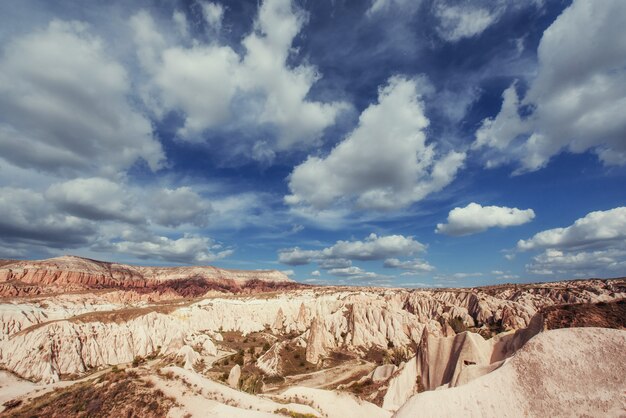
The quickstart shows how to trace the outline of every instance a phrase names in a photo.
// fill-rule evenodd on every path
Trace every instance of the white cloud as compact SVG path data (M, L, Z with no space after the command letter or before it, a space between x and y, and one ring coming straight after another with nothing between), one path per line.
M521 101L517 96L514 84L505 91L502 109L496 117L485 119L482 126L476 133L475 149L489 147L487 166L494 166L510 160L518 162L517 173L536 170L544 167L553 156L563 151L581 153L590 150L596 153L605 165L626 165L626 118L622 117L626 104L626 42L622 42L623 18L626 14L626 3L620 0L609 0L597 3L577 0L561 14L544 33L538 49L539 68L536 77L530 81L530 87Z
M294 277L295 275L295 271L291 269L287 270L282 270L281 272L287 276L290 277Z
M348 259L342 258L338 258L322 259L316 258L315 260L321 269L325 269L344 268L352 266L352 261ZM313 261L313 258L310 260Z
M195 40L187 47L187 39L173 45L162 36L148 12L137 13L131 20L140 59L143 67L150 77L144 96L146 101L159 117L171 110L183 111L184 125L178 133L181 138L191 140L202 140L202 133L207 129L248 130L257 133L260 128L275 132L275 137L268 139L266 148L273 152L314 145L326 128L334 123L336 115L348 105L341 102L315 102L307 98L310 89L321 76L314 67L306 63L293 67L287 63L292 53L292 42L305 23L307 17L288 0L265 0L260 7L253 31L241 41L244 52L241 56L232 48L215 41L208 45ZM203 3L203 11L206 21L213 27L220 26L224 8L214 3ZM231 149L249 155L253 145L251 141ZM267 161L268 152L264 152L262 161Z
M87 25L75 22L52 21L47 28L17 37L8 43L0 60L0 157L16 165L44 171L66 174L80 172L95 173L109 176L129 167L139 159L144 159L153 171L160 168L164 160L164 154L159 142L153 138L151 122L129 104L127 97L131 92L131 86L125 69L105 52L106 48L101 39L90 34Z
M214 31L218 31L221 29L223 16L224 14L224 9L222 5L218 3L208 2L201 2L202 13L204 18L206 22Z
M186 16L183 12L176 10L172 16L172 20L177 30L179 35L186 38L189 34L189 27L188 22Z
M482 33L490 26L498 21L503 11L501 8L492 9L480 7L471 4L466 4L462 6L452 6L440 1L436 5L434 11L435 16L439 19L439 24L437 28L439 35L448 42L456 42L464 38L468 38L476 36Z
M520 276L518 275L504 274L496 277L497 280L515 280L520 278Z
M182 237L177 239L173 239L163 236L156 236L152 237L148 240L138 241L123 241L106 244L100 250L119 252L118 253L134 255L139 258L155 260L156 259L170 262L190 264L191 263L210 263L229 256L233 253L233 249L222 249L221 245L217 244L209 238L186 234Z
M351 266L351 267L331 269L327 271L329 274L340 277L348 277L348 278L365 280L388 279L387 276L380 275L374 272L370 272L366 271L359 267Z
M369 260L380 260L391 257L411 255L425 250L425 246L411 237L407 237L400 235L378 236L372 233L363 241L338 241L333 246L320 250L302 250L298 247L289 249L284 249L279 251L279 262L290 265L301 265L308 264L314 261L331 261L330 265L320 264L339 272L350 267L344 264L354 260L366 261ZM340 262L342 266L336 268L336 262Z
M378 13L386 12L393 8L401 9L404 13L410 13L414 12L418 8L421 3L421 0L372 0L371 4L366 13L367 15L372 16Z
M492 227L497 227L502 228L521 225L529 222L536 216L532 209L521 210L516 208L493 206L484 206L473 202L464 207L457 207L450 211L447 219L447 223L443 224L441 223L437 224L436 232L454 236L459 236L468 235L484 231Z
M310 264L313 260L315 258L319 256L321 252L314 250L302 250L297 247L289 249L281 250L278 255L279 255L278 261L284 264L296 266Z
M430 272L435 270L435 267L431 265L427 262L422 260L417 259L405 261L402 261L396 258L390 258L385 260L383 265L387 268L397 268L414 272Z
M610 210L592 212L577 220L570 226L542 231L527 240L520 240L517 245L517 249L521 251L534 250L543 250L543 252L533 257L525 267L530 273L544 275L558 275L562 277L603 277L622 275L626 265L626 207L619 207Z
M517 248L521 251L546 248L556 249L609 248L618 243L622 243L626 238L626 207L619 207L610 210L591 212L584 217L577 220L570 226L563 228L556 228L539 232L529 239L518 241Z
M481 277L484 275L483 274L478 272L470 273L459 272L454 274L451 276L458 279L462 279L472 277Z
M310 275L314 277L320 277L321 275L320 271L319 270L315 270L311 272Z
M81 218L93 220L118 220L126 222L140 222L143 218L143 214L137 209L137 203L131 194L117 183L104 178L79 178L62 183L57 183L50 186L45 194L46 198L65 212Z
M506 274L502 271L498 270L495 270L491 271L491 274L496 275L502 275Z
M316 209L323 209L342 201L354 202L361 209L387 210L399 208L420 200L429 194L440 190L454 179L465 158L463 153L451 152L443 156L437 155L434 144L427 144L424 130L430 123L425 116L420 90L424 89L424 81L393 77L379 91L378 103L369 106L360 116L357 128L349 134L347 138L334 148L326 158L311 156L303 163L295 168L289 178L289 187L292 194L285 197L286 204L295 205L311 205Z
M621 276L626 269L626 249L622 244L615 248L603 250L589 251L565 251L549 249L534 257L526 267L530 273L542 275L557 275L573 277L610 277Z

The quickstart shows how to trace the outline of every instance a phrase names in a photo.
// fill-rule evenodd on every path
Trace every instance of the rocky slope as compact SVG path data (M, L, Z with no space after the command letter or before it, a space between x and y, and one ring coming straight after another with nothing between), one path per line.
M556 283L532 289L533 299L521 298L519 292L488 294L479 291L420 291L369 289L313 289L285 292L268 296L210 297L202 300L150 305L142 301L135 303L110 303L106 298L89 295L70 295L0 304L0 319L2 323L0 339L0 365L30 380L54 381L66 375L79 375L104 366L128 362L137 356L149 356L158 351L162 354L176 353L193 334L204 333L211 337L222 331L236 331L245 335L257 332L267 332L286 343L269 351L259 362L259 368L276 375L282 367L277 359L285 345L305 347L305 362L321 367L336 352L345 352L358 357L366 356L372 349L384 351L391 347L404 348L415 353L415 347L431 347L437 339L451 332L449 323L453 320L463 327L489 334L494 330L520 329L529 325L534 314L544 306L552 306L567 294L567 300L598 301L626 297L623 281L584 281L565 284ZM495 337L487 344L477 339L478 334L460 334L449 337L448 345L462 351L465 346L483 345L491 350L501 349L502 343L493 347ZM448 369L445 379L428 364L437 364L440 358L421 362L426 388L433 388L449 381L453 377ZM478 364L490 364L496 354L487 353L484 360L470 360ZM443 358L451 355L451 348L444 350Z
M509 360L496 370L461 386L449 389L424 392L414 396L400 408L395 416L399 418L419 416L430 417L481 416L486 417L542 417L601 416L612 417L623 416L626 406L626 380L626 357L623 350L626 345L626 331L600 328L570 328L543 332L530 340Z
M469 386L505 368L526 346L549 328L603 324L623 329L623 300L626 296L626 279L578 281L465 289L423 290L335 287L300 287L276 272L231 272L208 267L190 268L164 268L126 266L72 257L44 261L8 263L0 268L6 284L37 287L43 293L26 297L6 296L0 302L0 367L41 387L57 387L75 379L92 378L115 368L127 367L154 378L161 391L181 395L189 392L189 382L249 406L258 402L265 417L279 409L280 402L292 402L295 409L317 416L333 416L339 409L327 408L324 402L338 402L346 412L344 418L354 409L373 416L389 416L426 393L450 391ZM244 413L225 401L200 390L193 399L217 412ZM154 376L161 367L169 367L183 387ZM256 395L263 392L280 400L267 403ZM234 396L241 390L249 392L251 397ZM232 387L225 389L217 381L228 382ZM196 409L191 403L184 414ZM339 388L342 394L325 390Z
M254 271L230 270L207 266L181 267L155 267L135 266L105 262L72 256L65 256L45 260L33 261L18 261L4 260L0 265L0 297L10 297L35 295L92 289L113 289L134 290L142 293L155 292L162 293L169 291L179 296L199 296L210 290L239 291L247 288L268 290L274 287L295 287L295 283L282 273L276 270Z

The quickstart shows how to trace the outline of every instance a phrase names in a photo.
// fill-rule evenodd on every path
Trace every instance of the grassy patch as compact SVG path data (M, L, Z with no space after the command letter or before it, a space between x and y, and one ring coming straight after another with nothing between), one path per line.
M6 417L92 417L96 418L113 417L165 417L170 409L176 405L174 399L166 397L162 391L154 389L152 383L141 380L135 371L129 372L111 372L97 378L75 384L62 389L58 389L34 399L32 402L18 407L7 412Z

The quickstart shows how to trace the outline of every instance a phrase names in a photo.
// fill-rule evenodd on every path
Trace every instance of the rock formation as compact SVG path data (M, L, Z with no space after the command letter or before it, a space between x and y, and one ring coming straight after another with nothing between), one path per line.
M390 380L387 391L383 399L382 408L390 411L395 411L399 408L414 394L418 392L418 386L417 381L422 378L418 375L416 358L412 358L400 366L399 370L394 377Z
M571 328L543 332L534 337L498 369L463 385L448 389L424 392L413 396L399 409L395 416L399 418L419 416L430 417L481 416L486 417L527 417L621 416L626 408L626 397L624 397L626 368L624 349L626 345L626 331L596 328Z
M626 280L591 280L464 289L422 290L300 286L277 272L245 272L204 267L174 268L128 266L74 257L62 257L38 262L0 262L0 368L36 383L35 387L59 387L68 381L104 373L113 366L151 374L163 390L177 390L158 369L177 362L184 368L169 368L180 379L210 387L213 392L193 394L202 405L242 416L244 409L224 402L224 395L247 406L264 405L264 414L279 412L284 404L233 389L253 392L265 390L293 405L283 415L298 411L309 414L347 417L355 415L388 417L396 410L401 417L424 408L428 415L437 402L448 402L442 412L461 415L482 409L460 390L465 388L487 408L503 406L487 399L482 385L496 384L511 392L516 385L528 385L511 399L511 414L552 413L561 400L551 387L545 388L550 397L541 408L527 405L534 392L524 373L544 379L558 350L541 314L549 312L550 328L571 324L622 327ZM563 349L584 358L584 362L601 361L589 349L613 359L621 334L573 330L562 338L576 347ZM619 403L606 401L594 391L587 397L565 384L576 408L576 402L595 404L603 414L614 413ZM562 379L577 379L595 385L599 378L582 379L579 373L566 374L567 363L554 362L563 368L545 381L555 385ZM603 367L599 370L610 382L616 375ZM349 390L361 397L321 389ZM525 358L532 355L545 359L534 363ZM599 340L575 343L575 337ZM230 388L210 379L227 380ZM324 402L335 402L339 407L330 409ZM616 387L624 387L620 379L612 381ZM581 362L571 360L573 367L583 367ZM192 390L183 384L180 394ZM139 356L142 367L134 367Z
M209 266L199 267L147 267L110 263L73 256L65 256L39 261L15 261L3 263L0 267L0 296L21 296L46 293L58 293L69 290L101 289L105 288L134 289L143 292L157 290L161 293L167 290L172 290L180 296L199 296L212 289L235 291L251 287L268 288L293 285L294 282L281 272L275 270L259 271L227 270Z
M228 385L233 388L237 388L238 387L241 376L241 369L240 365L237 364L230 370L227 381Z
M257 367L269 376L279 376L282 374L281 361L281 352L283 349L285 344L283 343L277 342L270 347L270 349L257 359L256 363L255 363Z
M526 329L513 333L504 333L488 340L486 340L478 333L465 332L449 337L434 336L425 331L416 357L417 369L417 374L425 390L433 390L443 385L455 386L466 382L493 369L492 364L500 362L513 354L531 338L542 330L543 319L538 313Z

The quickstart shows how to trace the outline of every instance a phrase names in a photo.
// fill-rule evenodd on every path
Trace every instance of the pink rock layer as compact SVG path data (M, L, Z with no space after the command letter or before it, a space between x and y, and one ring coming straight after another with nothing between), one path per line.
M272 290L285 288L289 289L302 287L281 272L274 270L247 271L222 269L210 266L176 267L154 267L136 266L105 262L72 256L65 256L46 260L24 261L3 260L0 264L0 297L29 296L62 292L101 289L110 289L133 290L140 293L173 293L185 297L200 296L211 290L240 293Z

